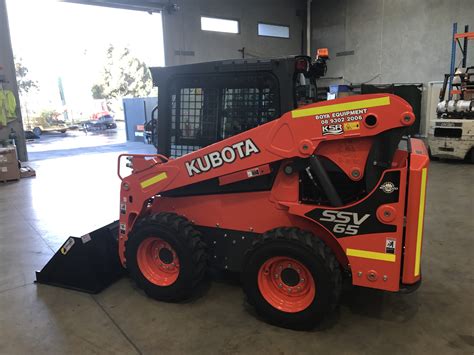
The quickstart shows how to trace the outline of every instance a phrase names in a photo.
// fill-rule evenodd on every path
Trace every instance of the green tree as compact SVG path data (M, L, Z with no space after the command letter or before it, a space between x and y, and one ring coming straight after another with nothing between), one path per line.
M27 67L23 65L22 58L18 59L20 60L15 60L15 64L16 76L19 94L23 96L25 94L29 93L33 89L40 89L37 81L29 79L28 76L29 71Z
M152 87L152 80L151 75L145 63L133 56L128 48L116 48L111 44L106 53L106 63L102 72L102 76L98 82L92 86L91 91L94 99L113 99L123 97L138 97L147 96L151 93Z

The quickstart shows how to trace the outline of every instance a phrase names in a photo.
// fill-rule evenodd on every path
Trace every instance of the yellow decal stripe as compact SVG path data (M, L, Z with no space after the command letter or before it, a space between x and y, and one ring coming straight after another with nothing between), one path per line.
M390 105L390 97L381 97L383 98L370 99L351 102L346 103L336 104L310 108L294 110L291 112L293 118L305 117L308 116L328 113L344 111L349 110L354 110L358 109L376 107Z
M166 172L163 172L155 176L141 182L140 184L142 188L142 189L146 188L163 180L167 178L167 176Z
M369 259L381 260L384 261L395 262L396 260L396 255L394 254L390 254L378 252L368 251L364 250L354 249L347 248L346 251L347 256L351 256Z
M420 273L421 253L423 230L423 226L424 214L426 191L427 168L423 168L422 171L420 194L419 212L418 219L418 227L417 234L416 251L415 264L414 275L416 278Z

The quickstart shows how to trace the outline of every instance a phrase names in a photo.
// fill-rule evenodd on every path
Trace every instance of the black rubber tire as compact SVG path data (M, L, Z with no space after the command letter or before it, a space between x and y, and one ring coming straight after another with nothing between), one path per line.
M310 232L304 231L295 227L284 227L271 230L263 234L246 253L243 266L242 279L243 288L249 303L254 306L258 314L268 322L281 327L300 330L308 330L314 328L326 315L334 310L339 302L342 286L342 282L340 266L331 249ZM294 313L285 312L277 309L266 301L259 290L257 277L259 269L264 262L273 256L285 256L294 258L303 264L311 273L316 285L316 295L312 303L302 311Z
M207 259L206 246L201 240L201 235L185 217L172 213L158 213L144 218L137 222L125 244L125 248L126 266L132 279L136 282L138 286L144 290L146 294L152 298L162 301L171 302L176 302L184 300L191 297L195 288L204 278L207 268ZM172 284L168 286L159 286L149 281L142 273L138 265L137 258L137 253L140 243L150 236L158 236L169 244L175 251L179 259L180 265L180 272L176 281Z
M42 135L42 131L40 127L35 127L33 128L33 132L37 137L38 135L38 137Z
M429 159L432 161L438 161L440 160L439 157L435 157L432 155L430 147L428 147L428 151Z
M473 149L472 147L466 155L465 160L470 163L473 164L474 164L474 147Z

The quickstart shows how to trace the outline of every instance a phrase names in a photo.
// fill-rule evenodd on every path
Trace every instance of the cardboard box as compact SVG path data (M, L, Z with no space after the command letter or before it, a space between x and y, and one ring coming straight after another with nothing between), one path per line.
M6 147L0 147L0 164L17 163L17 159L16 150L14 146L8 146Z
M20 178L20 171L17 163L13 163L15 164L1 164L0 167L0 181L17 180L21 179Z
M0 147L0 181L15 180L20 180L20 170L18 165L18 161L16 153L16 150L14 146L9 146L5 147Z

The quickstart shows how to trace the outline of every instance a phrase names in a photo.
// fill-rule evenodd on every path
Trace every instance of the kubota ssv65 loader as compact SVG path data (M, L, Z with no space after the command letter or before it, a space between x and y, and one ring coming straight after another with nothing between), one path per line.
M279 118L174 159L161 155L123 155L119 157L120 195L120 218L115 236L112 225L78 238L70 238L38 276L37 281L91 291L99 291L105 279L119 276L120 268L111 267L116 260L149 296L162 301L178 301L189 297L211 267L240 273L245 294L258 313L271 323L292 328L310 328L337 305L341 292L341 275L348 275L354 285L395 292L415 287L422 281L420 268L428 158L424 144L420 140L408 138L404 149L398 148L404 132L416 120L411 108L401 97L386 94L356 96L306 105L285 113ZM125 160L133 170L130 175L123 177L120 163ZM95 284L88 289L92 272ZM117 237L118 253L112 246Z

